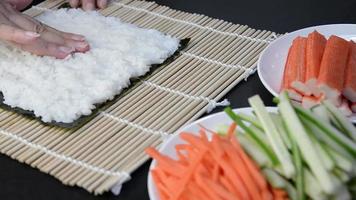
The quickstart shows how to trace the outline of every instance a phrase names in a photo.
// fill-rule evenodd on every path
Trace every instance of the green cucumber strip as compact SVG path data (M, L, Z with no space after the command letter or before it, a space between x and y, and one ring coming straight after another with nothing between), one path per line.
M298 200L297 192L293 185L289 182L285 180L286 188L285 188L288 194L288 197L292 200Z
M328 194L333 193L334 188L334 184L333 184L329 175L325 167L318 156L314 147L303 125L293 107L291 104L287 94L284 91L280 96L280 103L278 104L279 110L286 124L288 131L296 142L301 152L304 159L311 170L316 177L318 181L321 185L324 191Z
M305 193L312 199L321 199L319 200L327 199L327 195L324 193L322 188L319 182L318 181L311 172L307 169L304 170L305 189Z
M286 186L284 178L273 170L271 169L266 168L262 169L262 172L265 176L270 184L275 188L280 188L284 189Z
M333 140L338 143L354 156L356 156L356 143L347 137L342 133L341 133L329 123L326 123L322 120L318 119L318 117L314 116L311 112L302 108L298 106L293 107L299 115L304 117L307 121L309 121L317 127L324 133Z
M287 147L289 149L293 148L292 147L291 141L289 137L284 123L282 119L279 114L275 113L270 113L272 119L275 123L279 132L281 133L281 136L284 143Z
M262 132L263 130L263 128L261 124L257 118L253 116L241 113L237 114L237 117L241 119L243 121L245 121L253 125L257 128L261 130Z
M322 102L322 103L330 113L332 115L339 126L341 126L347 135L355 141L356 141L356 129L352 123L337 109L334 105L327 100Z
M333 139L329 137L321 130L317 127L311 122L306 119L305 117L301 116L301 119L306 126L307 127L309 127L311 131L310 133L313 133L316 138L321 141L327 145L329 146L340 154L347 158L352 160L354 157L354 156L344 149L344 147L338 143L336 143ZM324 146L323 144L322 146Z
M341 181L341 182L345 183L349 181L351 178L349 174L348 174L344 171L338 168L334 168L332 172L334 173L336 177L338 177Z
M296 169L296 187L298 199L302 200L306 199L305 195L305 191L304 176L303 163L298 146L296 142L296 141L293 140L292 143L292 154L294 162Z
M321 144L320 143L316 138L311 127L310 128L310 124L306 123L303 123L308 133L311 140L314 145L317 152L326 169L330 171L335 167L335 164L333 160L326 150L322 148Z
M283 169L286 176L286 177L291 178L295 173L295 169L291 159L291 157L286 146L285 145L282 140L280 134L263 103L260 97L258 96L254 96L248 99L248 100L251 106L254 110L265 131L268 140L274 152L276 153L277 157L282 164L281 166Z
M314 114L318 117L326 122L330 123L328 122L330 122L329 114L325 107L321 105L320 105L313 107L311 110L313 113Z
M270 147L271 146L267 139L267 137L265 133L256 127L252 125L250 125L249 128L250 129L255 133L256 137L257 137L260 139L258 140L265 141L265 144Z
M247 134L253 138L253 139L261 148L267 155L270 159L272 163L273 166L275 166L279 164L278 158L276 156L272 150L266 145L264 141L259 140L259 139L254 132L241 121L236 115L230 107L228 107L223 110L227 113L227 114L239 127L243 129L246 133Z
M241 145L248 155L251 156L254 161L261 167L270 167L272 166L272 162L270 159L264 152L258 144L254 141L249 139L246 135L242 134L238 134L237 137Z
M335 194L329 199L340 200L349 200L354 199L351 197L354 197L350 192L346 186L341 186L343 187L339 187Z
M337 152L331 148L327 148L326 146L325 150L326 149L328 153L334 161L336 166L341 169L348 173L351 173L353 170L353 165L355 161L350 160L344 157Z

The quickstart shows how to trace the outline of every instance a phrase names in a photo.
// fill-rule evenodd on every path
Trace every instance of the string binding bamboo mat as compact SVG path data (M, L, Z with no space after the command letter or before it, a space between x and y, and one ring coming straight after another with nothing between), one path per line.
M175 132L178 128L196 119L208 110L220 105L228 105L227 101L218 101L237 84L255 72L257 59L262 50L279 35L269 31L252 29L245 25L234 24L202 15L188 13L171 9L151 2L132 0L119 0L110 3L109 7L100 11L103 15L119 17L122 21L135 24L141 27L155 29L182 39L191 37L191 42L178 58L171 63L156 70L148 77L136 84L113 103L101 109L96 116L83 126L74 130L45 125L16 113L0 109L0 149L2 153L38 169L57 178L65 185L78 186L96 194L100 194L111 189L115 193L120 192L121 184L130 179L130 174L148 159L143 150L149 146L158 146L164 138ZM58 9L66 0L48 0L24 12L31 16L36 16L48 9Z

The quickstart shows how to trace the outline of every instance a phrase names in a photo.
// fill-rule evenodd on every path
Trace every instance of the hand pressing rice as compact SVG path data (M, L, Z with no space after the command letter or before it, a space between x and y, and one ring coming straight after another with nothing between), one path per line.
M160 64L177 50L179 44L179 40L163 34L155 30L144 29L121 22L116 18L102 16L96 12L84 12L77 9L63 10L46 12L36 18L41 22L59 30L85 36L86 40L90 45L90 50L85 53L77 53L66 59L62 60L51 57L41 57L0 44L0 90L3 94L5 104L31 111L44 122L49 122L53 121L66 123L70 123L84 115L89 115L95 107L94 104L101 103L112 98L130 84L130 78L144 75L149 69L152 64Z
M87 43L82 35L67 33L56 30L26 15L19 12L15 8L19 7L21 8L25 5L23 0L9 0L0 2L0 39L19 48L37 55L46 56L51 56L62 59L67 57L70 54L74 52L85 52L89 50L89 44Z

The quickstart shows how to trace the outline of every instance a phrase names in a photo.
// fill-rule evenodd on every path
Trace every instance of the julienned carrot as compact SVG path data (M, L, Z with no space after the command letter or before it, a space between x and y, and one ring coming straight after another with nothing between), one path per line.
M356 45L355 43L351 41L350 44L350 52L348 60L348 62L345 75L345 81L344 85L343 94L348 100L354 103L356 102Z
M315 31L311 33L310 33L307 38L306 51L306 85L307 87L313 95L318 96L320 95L320 92L317 87L317 81L320 69L320 66L325 47L326 43L326 38L322 35L316 31Z
M174 160L164 155L159 154L157 151L151 148L147 149L147 153L157 161L156 167L151 171L152 177L157 189L161 200L232 200L257 199L270 200L275 195L260 172L258 168L253 162L245 153L234 135L235 133L236 124L231 124L229 131L229 137L224 137L214 134L210 142L204 130L199 131L199 136L188 133L183 133L179 136L188 143L175 146L178 156L178 160ZM279 195L278 198L285 199L285 196Z
M344 86L345 75L349 50L350 43L342 38L332 35L327 41L326 45L322 59L318 79L318 85L325 98L329 99L334 105L339 106L341 102L340 96Z
M237 170L239 176L245 185L248 192L252 199L257 200L262 199L261 195L260 197L260 192L257 187L255 187L256 184L254 180L250 173L245 173L243 172L248 172L248 170L246 166L244 164L242 160L234 148L230 145L223 145L232 165L236 168L240 168L242 170Z

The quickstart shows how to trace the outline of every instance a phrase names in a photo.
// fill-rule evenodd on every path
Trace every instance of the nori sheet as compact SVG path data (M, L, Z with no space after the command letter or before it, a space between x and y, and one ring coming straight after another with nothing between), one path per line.
M100 108L107 107L113 104L119 98L124 95L135 87L135 83L139 82L144 79L146 79L156 70L162 66L168 65L170 63L174 61L177 56L179 56L180 52L189 44L190 38L186 38L181 40L178 48L174 53L161 64L155 64L151 66L150 71L141 77L137 77L130 79L131 83L129 87L125 89L119 94L118 94L111 100L97 104L95 104L95 108L90 115L84 115L79 118L71 123L65 123L53 121L49 122L43 122L40 117L36 117L33 111L25 110L21 108L17 107L12 107L4 103L4 97L2 92L0 90L0 108L1 108L21 114L32 119L35 119L46 125L53 126L58 126L64 128L76 129L79 128L95 116Z

